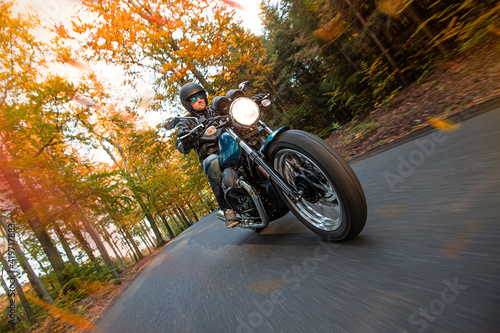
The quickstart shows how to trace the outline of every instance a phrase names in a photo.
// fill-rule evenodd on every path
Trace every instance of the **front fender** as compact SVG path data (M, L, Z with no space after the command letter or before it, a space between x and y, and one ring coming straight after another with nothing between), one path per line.
M279 134L290 129L290 127L289 126L285 126L276 130L267 137L266 141L262 147L261 146L260 151L263 155L263 156L267 156L266 155L268 148L278 135Z

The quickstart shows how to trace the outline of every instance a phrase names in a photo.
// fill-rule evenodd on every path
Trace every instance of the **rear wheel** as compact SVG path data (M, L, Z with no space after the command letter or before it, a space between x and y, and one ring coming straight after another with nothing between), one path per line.
M358 235L362 230L365 224L367 213L366 199L362 188L354 172L337 151L323 140L307 132L294 130L290 130L282 133L275 139L267 153L267 158L273 165L275 169L294 190L301 194L301 198L295 203L280 191L278 193L299 220L314 232L332 241L341 241L350 239Z

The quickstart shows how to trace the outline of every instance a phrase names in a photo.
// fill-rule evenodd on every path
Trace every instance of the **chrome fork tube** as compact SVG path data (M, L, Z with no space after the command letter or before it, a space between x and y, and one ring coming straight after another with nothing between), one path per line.
M238 136L231 128L227 128L226 132L232 136L243 150L249 155L251 159L259 165L263 170L265 174L269 175L269 178L281 189L285 195L293 201L296 202L300 200L300 194L293 190L274 169L270 167L267 163L259 154L259 153L252 148L245 142L241 139Z
M266 124L261 120L259 120L259 123L265 130L269 135L273 133L273 130Z

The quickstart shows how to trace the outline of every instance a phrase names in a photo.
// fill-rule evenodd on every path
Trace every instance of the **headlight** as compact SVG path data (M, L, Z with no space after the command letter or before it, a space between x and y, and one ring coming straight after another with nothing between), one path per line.
M235 125L251 126L257 122L260 115L260 111L258 106L255 102L250 99L245 97L242 97L235 100L232 104L230 108L229 114L230 118Z

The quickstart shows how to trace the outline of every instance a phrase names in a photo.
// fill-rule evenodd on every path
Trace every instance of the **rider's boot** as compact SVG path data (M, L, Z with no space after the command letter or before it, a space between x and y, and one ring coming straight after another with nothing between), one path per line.
M224 210L224 215L226 222L226 227L228 228L232 228L238 225L240 222L234 210L229 208Z

